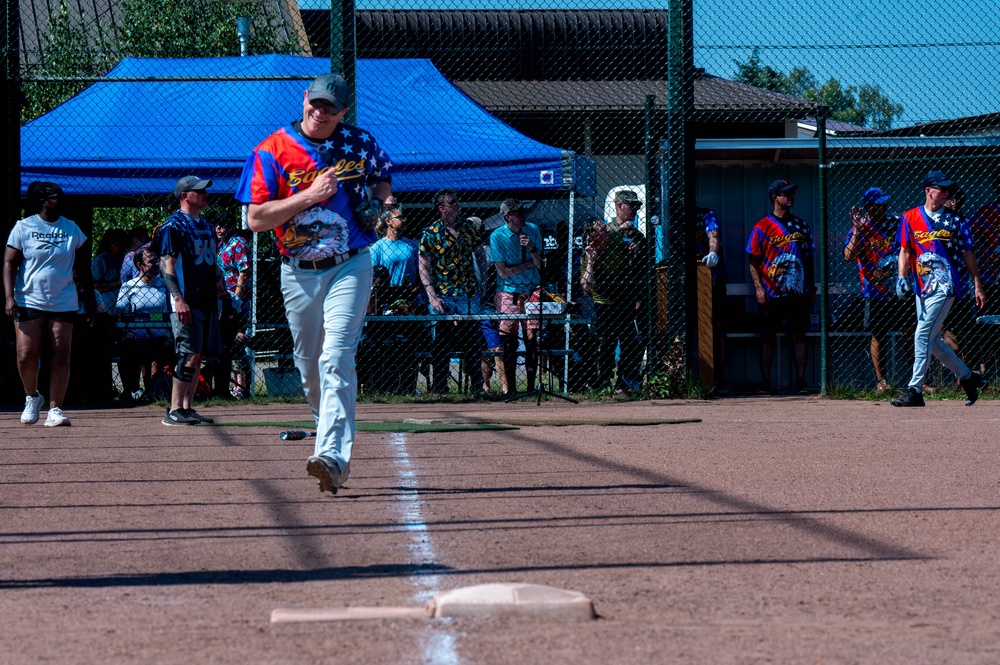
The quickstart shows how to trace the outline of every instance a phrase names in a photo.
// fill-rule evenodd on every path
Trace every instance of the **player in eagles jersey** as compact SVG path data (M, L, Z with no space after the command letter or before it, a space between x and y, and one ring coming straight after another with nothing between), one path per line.
M770 374L776 333L783 324L792 338L796 373L796 390L801 393L807 393L805 380L806 360L806 333L810 309L815 301L814 261L815 247L812 233L805 221L791 213L798 186L781 179L769 184L768 195L774 210L753 227L746 248L749 259L750 274L754 284L762 328L761 333L760 366L762 391L770 392L771 386Z
M372 283L372 265L368 248L376 239L374 228L391 188L391 160L368 132L342 122L347 111L347 83L339 74L326 74L315 79L303 95L302 117L272 134L255 148L245 165L235 198L249 205L249 228L256 232L274 229L281 260L281 288L294 346L294 360L317 426L314 455L307 461L307 472L319 480L320 490L335 493L349 474L354 439L357 386L355 358Z
M861 203L862 210L852 206L850 217L852 224L844 244L844 259L857 262L865 308L864 318L866 329L871 331L870 353L876 376L878 390L882 392L892 390L885 375L885 360L882 355L882 344L891 330L898 329L912 317L902 301L895 298L895 282L899 250L897 238L900 217L887 214L887 202L891 197L878 187L872 187L863 193ZM911 329L913 325L904 326Z
M966 268L973 282L977 309L983 309L985 297L977 266L970 227L966 219L944 207L956 186L942 171L931 171L923 179L925 204L904 212L898 234L900 246L896 292L901 299L914 290L917 321L914 337L914 361L912 375L906 392L892 400L894 407L924 406L921 389L928 370L931 352L958 377L967 397L966 405L973 405L978 398L978 388L984 384L982 374L970 370L943 338L942 326L956 297L962 297L965 289Z

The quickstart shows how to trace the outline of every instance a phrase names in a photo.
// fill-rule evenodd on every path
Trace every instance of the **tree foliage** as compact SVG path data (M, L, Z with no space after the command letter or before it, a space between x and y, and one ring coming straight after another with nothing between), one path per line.
M813 74L806 67L796 67L786 74L762 63L758 49L754 49L746 61L734 61L736 68L734 80L761 88L829 106L831 117L844 122L870 127L876 130L886 130L891 128L894 121L902 115L903 106L890 100L876 84L865 83L859 86L847 85L832 76L821 85Z
M281 38L281 18L275 14L273 3L255 2L234 2L215 0L174 0L170 3L159 0L123 0L121 5L122 19L119 26L119 52L121 56L150 57L216 57L239 54L239 44L235 23L236 17L249 17L253 23L248 48L251 53L294 53L295 45L293 41Z
M65 0L62 0L49 19L49 31L43 44L41 62L27 72L34 77L54 78L61 77L89 77L102 75L110 68L111 62L106 53L106 45L100 41L100 37L90 38L80 18L69 13ZM21 120L22 124L45 113L81 91L88 84L74 81L54 81L50 82L27 82L22 85L23 103L21 107Z
M65 0L49 16L49 31L44 41L39 63L26 72L28 78L52 79L103 76L124 57L215 57L240 54L235 22L236 17L249 17L252 25L249 46L250 53L280 53L297 54L297 44L285 31L273 3L255 1L233 2L226 0L122 0L113 16L101 16L98 21L115 23L114 29L99 31L69 11ZM85 88L86 82L53 80L49 81L28 81L23 84L24 98L21 115L22 124L51 110Z

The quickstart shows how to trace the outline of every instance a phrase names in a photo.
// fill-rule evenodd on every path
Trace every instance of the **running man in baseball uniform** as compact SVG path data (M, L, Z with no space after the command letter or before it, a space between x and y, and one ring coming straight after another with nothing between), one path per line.
M317 424L315 452L307 461L307 472L319 481L320 490L336 494L340 485L348 479L355 432L357 384L355 358L372 284L372 265L368 248L377 238L374 230L384 200L390 195L392 162L371 134L343 122L346 113L347 83L339 74L326 74L315 79L303 95L302 118L276 131L256 147L245 165L235 198L249 205L249 228L256 233L274 229L281 260L281 289L294 347L294 361L300 373L304 391Z
M985 304L985 296L976 261L971 230L967 220L944 207L955 188L955 183L941 171L931 171L923 179L925 204L904 212L899 229L898 240L901 247L898 259L897 294L901 299L914 290L917 322L914 337L914 361L912 375L906 392L891 401L892 405L902 407L924 406L922 387L929 365L931 352L958 377L967 397L966 404L971 406L978 398L978 389L984 383L982 374L970 370L943 338L942 326L955 299L964 295L966 271L973 281L976 304L980 310ZM907 275L912 272L912 281Z

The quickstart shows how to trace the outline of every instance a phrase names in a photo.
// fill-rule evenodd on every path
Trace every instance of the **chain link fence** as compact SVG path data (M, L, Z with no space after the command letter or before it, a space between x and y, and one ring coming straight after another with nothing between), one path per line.
M367 130L393 163L393 201L384 209L371 255L374 283L357 361L361 392L369 397L522 392L539 382L556 392L666 397L717 391L872 391L906 386L913 362L914 297L896 298L899 216L924 204L923 177L940 170L961 189L952 229L932 227L956 286L968 280L959 235L965 214L986 297L984 310L962 289L944 328L968 365L994 371L993 328L975 317L1000 313L996 187L1000 141L995 40L987 32L989 9L969 8L980 19L926 29L892 6L858 9L856 3L767 5L767 14L799 21L759 21L761 3L549 3L544 7L428 1L407 9L381 2L148 0L10 0L18 11L17 48L8 47L8 80L19 93L20 193L33 181L53 181L65 191L71 216L91 238L98 326L77 329L76 399L95 402L163 397L173 363L167 302L154 260L142 249L177 205L171 194L178 179L191 174L212 181L207 209L225 286L219 309L224 351L207 364L203 394L225 397L300 393L278 278L281 260L273 232L249 233L245 209L234 199L246 158L265 136L303 116L303 92L317 74L340 70L349 82L349 122ZM927 384L949 389L955 377L933 364ZM427 290L451 295L444 317ZM293 229L303 240L329 232L319 226ZM926 273L933 264L914 255L913 269Z

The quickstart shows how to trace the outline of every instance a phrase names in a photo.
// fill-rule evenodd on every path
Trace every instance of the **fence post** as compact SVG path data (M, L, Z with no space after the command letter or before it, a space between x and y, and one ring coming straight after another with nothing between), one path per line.
M341 73L347 82L347 104L349 108L344 120L347 124L357 125L356 92L356 38L355 5L354 0L331 0L330 5L331 36L330 45L330 71L334 73Z
M819 207L819 227L817 252L819 256L820 298L820 387L822 395L826 395L828 390L828 342L829 284L827 246L828 223L827 172L828 166L826 162L826 115L822 112L817 115L817 144Z

